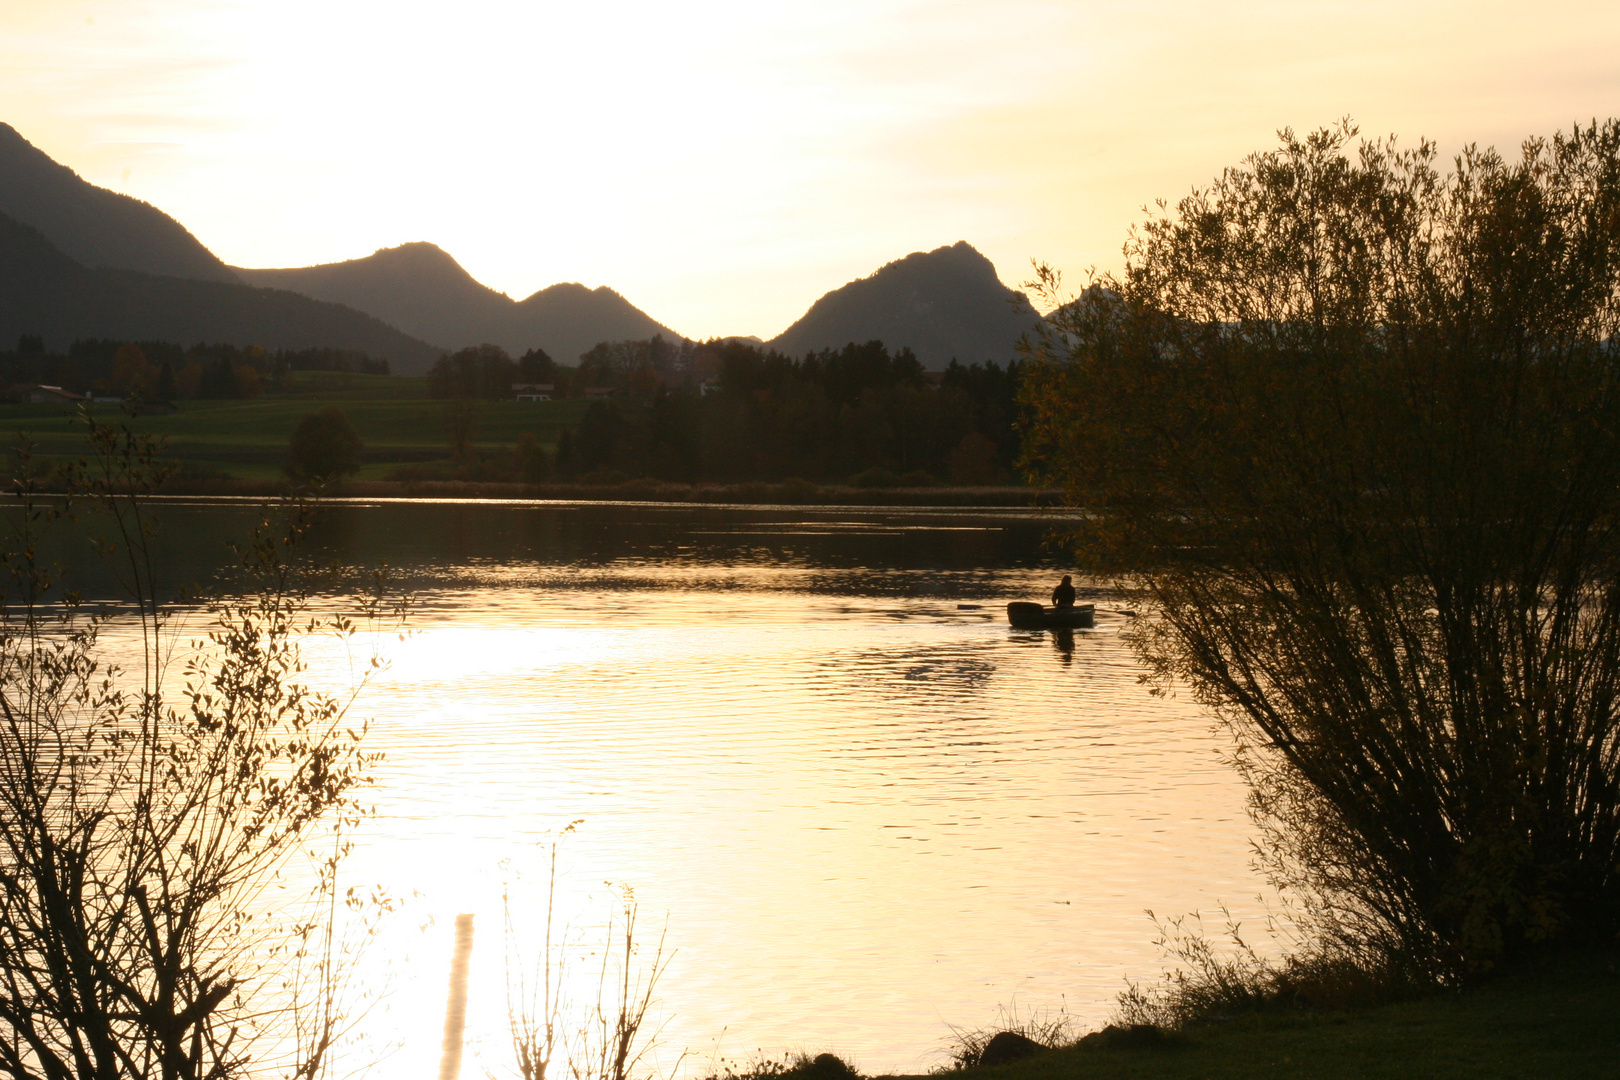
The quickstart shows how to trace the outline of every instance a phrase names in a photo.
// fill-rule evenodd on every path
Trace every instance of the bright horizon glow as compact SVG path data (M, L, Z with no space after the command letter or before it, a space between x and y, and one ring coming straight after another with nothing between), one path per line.
M451 7L414 0L23 0L0 8L0 120L91 182L147 200L177 218L228 264L257 267L337 262L415 239L439 244L479 280L518 299L561 280L608 286L687 337L780 333L823 293L908 253L966 240L988 256L1010 286L1025 280L1032 257L1053 263L1078 283L1087 268L1118 269L1121 244L1146 203L1179 197L1251 152L1273 147L1277 128L1314 129L1349 114L1366 134L1435 139L1448 157L1470 141L1514 154L1520 141L1611 114L1620 90L1620 5L1574 0L1530 6L1500 2L1236 3L1007 0L994 5L908 0L576 4L472 0Z

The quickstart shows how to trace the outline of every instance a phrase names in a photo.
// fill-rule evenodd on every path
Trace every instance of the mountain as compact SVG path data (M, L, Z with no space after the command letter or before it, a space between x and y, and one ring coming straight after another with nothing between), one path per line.
M1017 339L1038 324L1039 317L1024 296L1001 283L991 262L965 241L924 253L913 253L821 297L803 316L768 345L788 355L879 339L892 348L909 346L927 368L940 369L956 358L964 363L1012 360Z
M11 283L0 299L0 343L20 332L43 333L53 344L87 336L163 338L188 342L204 339L276 347L330 346L356 348L391 359L400 373L423 370L440 351L491 342L517 355L537 346L567 365L599 341L681 337L609 288L557 283L518 302L477 282L448 254L430 243L410 243L344 262L285 269L228 268L177 221L145 202L91 185L0 122L0 278ZM895 348L909 345L927 367L941 368L954 358L967 362L1011 359L1017 338L1039 321L1024 297L1001 284L991 262L964 241L926 253L914 253L825 295L769 346L791 355L878 339Z
M554 285L518 302L477 282L447 253L431 243L416 242L380 250L365 258L301 268L275 269L232 268L238 276L249 283L291 290L314 298L342 303L377 317L413 335L451 349L486 343L496 343L515 355L540 346L559 363L569 364L599 341L649 338L658 333L675 340L681 337L605 286L594 290L572 283Z
M598 342L647 339L659 334L671 341L682 341L682 335L659 323L633 305L620 294L604 285L593 289L578 283L558 283L537 292L516 304L508 332L513 342L528 341L543 348L559 363L570 364ZM518 348L512 344L508 349L515 352Z
M76 337L134 334L110 327L170 327L141 334L188 342L202 338L271 347L318 345L357 348L391 359L400 373L422 370L444 349L493 342L518 355L537 345L566 365L599 341L678 336L610 289L560 283L518 302L477 282L446 253L430 243L404 244L361 259L303 268L257 270L229 268L174 219L145 202L92 185L26 141L14 128L0 123L0 215L5 216L3 273L12 274L25 265L43 275L38 281L23 278L0 299L0 343L15 325L63 343ZM240 292L197 290L179 283L182 279L225 285L260 287Z
M450 255L431 243L407 243L363 258L299 268L275 269L232 268L239 278L251 284L288 290L320 300L341 303L365 312L422 339L450 349L494 340L480 334L510 311L514 301L474 280Z
M238 278L180 223L146 202L90 184L26 141L14 128L0 122L0 213L37 230L63 253L85 267L110 268L216 282L239 282Z
M333 347L355 349L390 360L397 372L424 371L440 353L436 348L410 337L372 317L337 304L321 302L289 292L218 281L204 281L118 269L88 268L58 250L40 231L0 213L0 342L10 344L22 334L40 334L50 346L60 348L80 337L170 341L185 344L203 341L280 348Z

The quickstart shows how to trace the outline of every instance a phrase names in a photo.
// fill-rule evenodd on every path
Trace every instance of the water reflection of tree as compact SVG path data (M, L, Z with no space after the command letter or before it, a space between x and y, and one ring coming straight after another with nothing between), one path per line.
M1471 148L1442 176L1432 147L1369 143L1350 154L1351 128L1322 131L1251 159L1140 228L1128 244L1129 268L1057 310L1029 368L1027 464L1094 514L1076 551L1090 566L1128 578L1150 603L1134 640L1159 677L1186 681L1237 733L1272 872L1320 903L1318 928L1433 973L1474 971L1527 954L1546 941L1609 940L1620 926L1620 367L1620 124L1612 122L1529 143L1517 164ZM1053 273L1038 282L1050 301L1065 300Z

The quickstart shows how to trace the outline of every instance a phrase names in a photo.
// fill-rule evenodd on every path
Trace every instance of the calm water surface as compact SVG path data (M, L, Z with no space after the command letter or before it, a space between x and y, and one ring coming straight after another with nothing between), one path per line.
M1145 908L1172 915L1228 903L1239 915L1255 911L1241 787L1218 758L1225 744L1189 699L1151 697L1118 633L1128 619L1097 589L1098 629L1063 637L1010 631L1001 606L1049 592L1063 560L1041 544L1055 522L1024 513L491 504L358 504L328 509L315 535L326 550L356 562L387 560L416 590L415 637L385 646L392 666L365 691L356 709L374 722L369 745L385 753L374 794L377 814L345 872L347 884L379 882L408 901L367 961L394 989L369 1026L377 1040L404 1042L385 1070L405 1080L436 1076L453 924L458 912L476 914L464 1076L508 1073L501 895L511 893L520 932L539 929L549 843L570 822L583 821L560 845L558 912L579 939L603 921L619 885L634 887L646 957L664 926L674 956L658 988L662 1067L691 1073L719 1055L834 1050L868 1072L921 1070L936 1062L949 1025L988 1025L999 1007L1066 1010L1085 1024L1102 1022L1127 977L1151 977L1161 968ZM164 528L199 551L251 511L216 505L170 506ZM341 682L348 660L321 643L311 647L315 678ZM174 569L203 558L186 547Z

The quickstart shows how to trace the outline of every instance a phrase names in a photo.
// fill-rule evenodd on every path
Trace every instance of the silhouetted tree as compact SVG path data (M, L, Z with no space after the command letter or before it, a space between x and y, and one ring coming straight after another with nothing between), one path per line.
M555 462L555 472L564 479L573 479L581 472L574 444L575 438L572 429L565 429L559 433Z
M208 399L228 399L240 396L237 383L234 365L228 356L219 356L204 364L198 391L200 397Z
M513 451L513 466L519 480L533 484L540 483L549 478L551 471L551 464L544 450L539 444L534 434L530 432L522 432Z
M187 603L187 633L178 640L150 576L156 523L142 505L160 472L151 443L128 431L98 425L91 430L92 466L71 474L76 494L104 508L115 542L92 546L119 565L116 577L132 591L117 619L137 622L144 662L109 664L100 636L108 617L89 615L30 556L45 529L69 526L64 507L35 502L24 475L0 579L0 921L0 1072L17 1080L216 1080L248 1075L257 1031L292 1037L280 1049L288 1077L316 1077L335 1028L324 1021L303 1029L282 979L299 971L277 966L272 951L300 934L295 917L265 895L290 857L320 836L323 849L339 846L338 830L365 814L356 797L372 759L359 748L364 726L345 720L347 702L298 683L300 639L320 629L353 634L348 620L312 617L283 543L265 529L247 546L241 590L206 607L208 638L183 665L172 662L195 637L196 604Z
M141 396L147 394L152 378L151 367L143 350L135 344L126 344L114 355L112 376L109 381L112 389L123 394Z
M440 358L428 373L429 395L436 398L464 397L494 399L509 397L519 369L505 351L498 346L487 344L472 348L468 348Z
M473 399L463 396L451 398L446 404L444 414L444 428L450 452L459 462L469 457L476 428L478 407Z
M343 410L335 405L329 404L301 418L290 440L287 473L298 481L317 482L330 480L358 471L363 447L361 440Z
M557 366L552 359L543 349L531 348L517 362L518 381L528 383L555 383L558 376Z
M1184 681L1233 728L1275 880L1315 897L1327 933L1430 972L1475 972L1555 941L1613 942L1620 923L1620 289L1620 122L1526 142L1518 163L1472 147L1442 176L1431 143L1403 151L1379 141L1345 152L1355 132L1346 124L1253 156L1132 234L1126 271L1069 301L1045 271L1042 292L1059 307L1026 368L1030 466L1089 512L1078 555L1140 588L1149 607L1134 640L1159 677Z
M161 366L156 391L157 400L166 401L173 399L176 395L176 385L172 361L165 359Z

